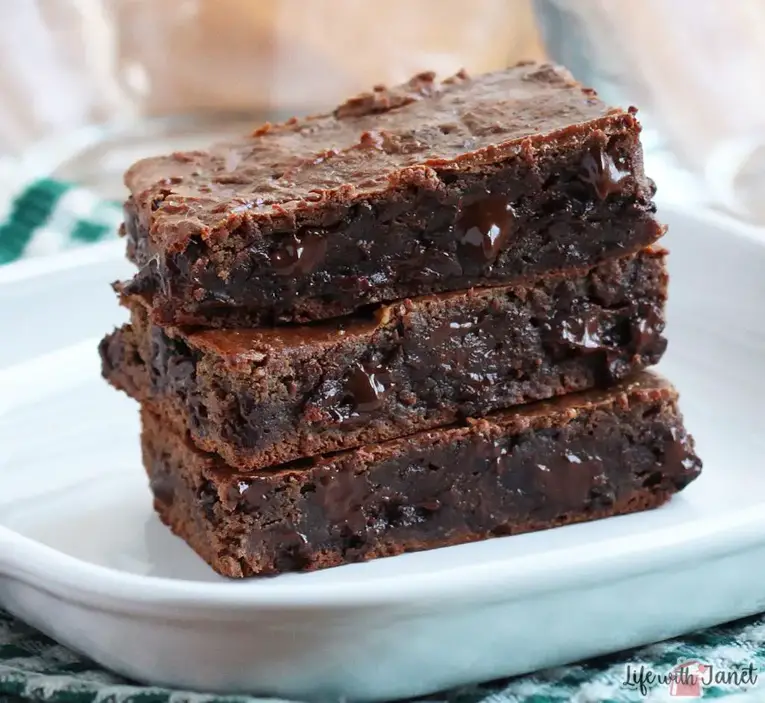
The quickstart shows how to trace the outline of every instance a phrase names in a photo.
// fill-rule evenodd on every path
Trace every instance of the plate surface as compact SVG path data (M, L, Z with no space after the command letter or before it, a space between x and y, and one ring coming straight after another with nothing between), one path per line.
M137 680L189 689L268 694L301 699L392 699L534 670L654 641L765 609L765 437L761 398L765 397L765 236L718 217L665 208L660 214L671 226L664 243L670 248L669 352L660 369L680 388L683 411L706 467L700 479L665 507L652 512L306 574L232 583L221 579L157 521L139 459L137 406L100 380L96 345L101 335L123 320L108 283L131 272L118 242L51 259L17 264L0 270L0 472L0 603L13 613L105 666Z

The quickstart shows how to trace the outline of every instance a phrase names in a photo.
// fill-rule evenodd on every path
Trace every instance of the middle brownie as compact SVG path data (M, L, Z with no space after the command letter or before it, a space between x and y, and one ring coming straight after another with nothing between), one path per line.
M576 275L547 276L530 285L501 287L417 298L379 308L370 314L300 327L190 331L153 326L140 302L132 301L132 321L101 341L103 375L110 383L159 413L181 431L186 430L201 449L219 454L231 466L251 471L302 457L383 441L518 404L611 383L659 361L666 347L663 331L667 280L664 250L654 246L632 256L610 261Z

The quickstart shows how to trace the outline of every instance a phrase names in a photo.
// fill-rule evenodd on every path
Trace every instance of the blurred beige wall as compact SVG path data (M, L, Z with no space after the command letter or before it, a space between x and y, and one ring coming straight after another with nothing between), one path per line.
M474 74L541 54L528 0L21 0L3 2L0 36L0 155L24 152L32 144L49 137L60 139L91 123L131 123L147 115L186 114L200 110L236 110L267 117L276 112L293 114L324 109L376 83L397 83L424 69L446 76L464 67Z
M194 0L172 3L111 0L120 30L120 57L128 83L126 89L139 93L148 88L149 111L173 112L192 104L230 108L258 108L291 112L321 109L376 83L397 83L422 70L434 70L445 76L463 68L476 73L505 66L522 58L537 58L541 51L528 0L257 0Z

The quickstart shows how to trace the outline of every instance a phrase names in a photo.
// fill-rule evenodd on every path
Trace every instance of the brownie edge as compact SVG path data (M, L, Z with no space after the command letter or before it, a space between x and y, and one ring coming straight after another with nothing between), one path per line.
M231 471L217 456L201 452L144 407L142 414L142 454L160 518L222 576L236 577L306 571L547 528L655 508L699 476L701 465L677 407L677 393L669 383L649 372L607 391L590 391L495 414L462 427L445 428L319 458L292 463L246 476Z

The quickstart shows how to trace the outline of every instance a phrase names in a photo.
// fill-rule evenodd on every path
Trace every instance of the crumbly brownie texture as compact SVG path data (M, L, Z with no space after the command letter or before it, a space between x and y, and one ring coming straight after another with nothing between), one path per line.
M233 577L316 569L529 531L656 507L696 478L702 468L677 408L675 391L664 381L648 372L638 379L607 391L591 391L523 407L515 412L498 413L464 427L441 429L245 476L230 471L216 456L199 451L150 412L143 410L143 455L159 516L219 573Z
M577 277L546 277L531 287L494 288L415 299L379 309L376 321L355 318L295 328L211 330L185 334L148 324L146 310L140 305L133 309L132 323L102 341L103 374L112 384L174 422L177 431L188 431L199 448L221 455L230 465L247 471L299 458L394 438L518 404L610 383L658 362L666 347L663 312L667 282L663 250L650 249L628 258L609 261Z
M639 124L632 111L609 108L562 69L548 65L525 64L472 79L462 73L440 84L428 73L392 90L380 88L347 102L330 114L261 127L252 136L202 152L184 152L137 162L125 175L131 194L125 209L128 254L141 270L122 290L151 300L152 317L156 322L213 326L250 326L324 319L348 313L363 305L436 292L520 282L542 272L588 267L607 258L632 253L658 239L664 231L654 218L654 184L644 176Z

